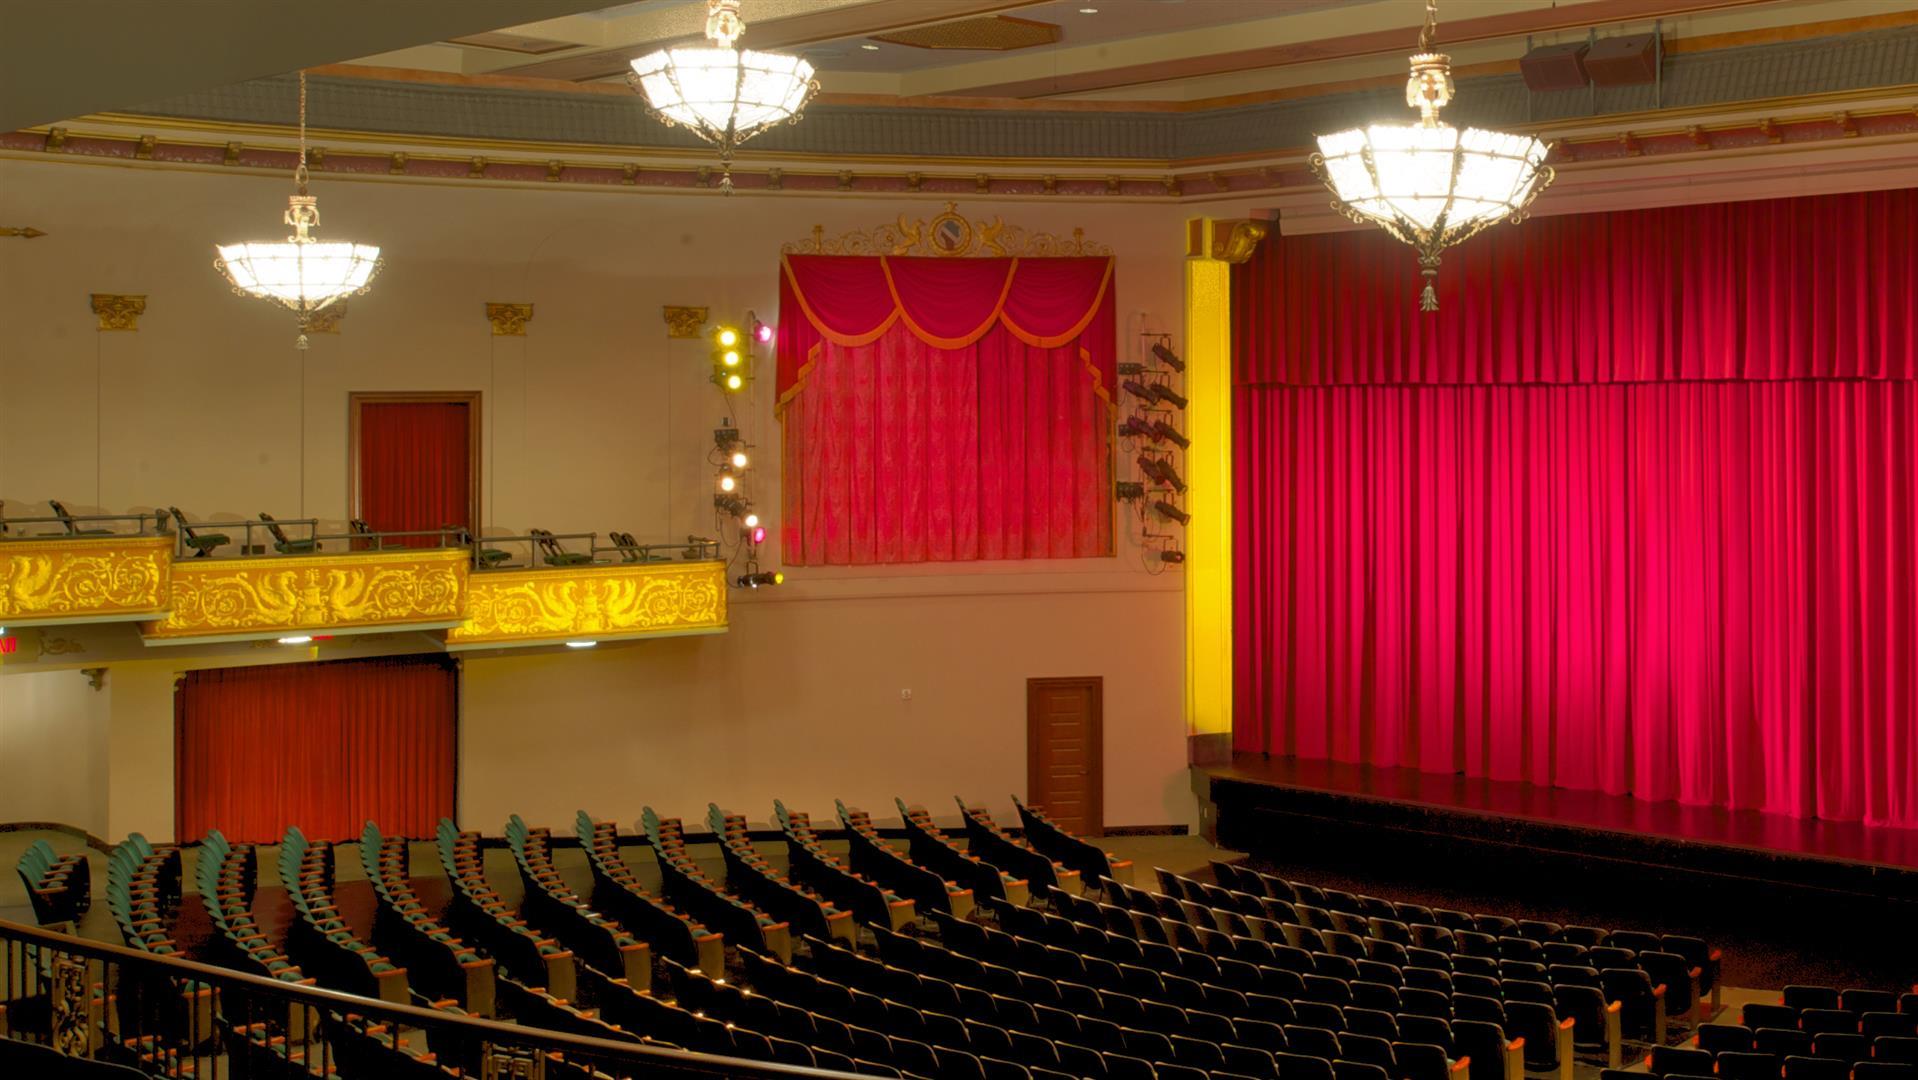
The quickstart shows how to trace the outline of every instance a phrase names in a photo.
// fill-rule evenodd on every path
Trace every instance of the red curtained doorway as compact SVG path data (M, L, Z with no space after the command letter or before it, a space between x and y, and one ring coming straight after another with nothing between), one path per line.
M376 532L436 530L448 526L474 530L479 522L479 393L393 394L357 393L350 396L353 514ZM432 547L441 545L437 535L387 539L384 546Z

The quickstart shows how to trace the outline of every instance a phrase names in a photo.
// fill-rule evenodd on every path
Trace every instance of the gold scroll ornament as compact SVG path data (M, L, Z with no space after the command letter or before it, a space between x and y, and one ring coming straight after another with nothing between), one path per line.
M450 649L586 639L594 640L716 632L726 628L724 562L614 564L585 567L482 572L473 575L469 583L468 618L445 635Z
M173 566L171 615L163 621L142 626L148 640L198 640L227 637L264 636L283 631L438 628L456 624L462 616L469 555L465 548L181 561Z
M173 539L167 536L126 536L87 538L48 538L0 542L0 625L123 620L165 612Z

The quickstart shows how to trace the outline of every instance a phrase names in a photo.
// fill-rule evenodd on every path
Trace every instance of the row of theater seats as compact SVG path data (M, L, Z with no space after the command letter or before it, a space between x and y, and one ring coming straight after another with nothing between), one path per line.
M740 948L750 943L788 961L792 955L792 937L789 923L758 910L751 902L730 893L708 877L687 849L679 818L660 818L649 805L643 809L641 827L655 854L666 898L706 925L712 927Z
M863 923L883 926L894 931L916 920L916 902L895 892L884 884L860 874L826 847L812 827L809 814L790 810L779 800L774 801L774 819L784 833L789 857L789 874L793 881L827 898Z
M650 947L614 919L596 912L588 902L577 895L554 868L549 849L550 832L545 829L529 829L518 815L512 815L506 826L505 837L519 871L524 893L523 912L530 924L551 928L559 941L580 959L640 990L649 989L653 964Z
M616 824L596 821L582 809L575 817L575 834L586 854L593 878L595 901L619 920L631 926L661 954L718 978L724 974L724 941L721 934L708 930L704 924L647 891L619 853Z
M948 880L930 868L918 864L882 838L867 812L847 808L843 802L835 801L837 814L844 830L848 847L848 862L853 872L912 900L918 915L937 910L963 918L974 910L975 901L972 889Z
M495 1006L495 962L461 939L431 915L412 887L409 868L409 843L404 837L385 837L374 822L367 822L360 835L359 851L364 871L376 897L375 940L404 962L409 971L409 986L440 1004L449 1003L474 1016L490 1017Z
M1646 1060L1648 1071L1658 1076L1716 1076L1731 1080L1776 1080L1781 1074L1789 1080L1843 1080L1847 1072L1857 1080L1918 1080L1918 991L1898 995L1883 991L1794 985L1786 987L1778 1002L1745 1004L1738 1024L1711 1023L1700 1025L1688 1047L1655 1047Z
M58 855L47 841L38 838L30 844L17 862L16 869L27 891L36 922L42 925L76 921L90 909L91 901L90 863L84 854Z
M720 843L727 888L767 913L804 933L855 942L858 932L851 910L842 910L817 893L788 879L784 873L777 871L753 845L744 815L726 813L709 803L707 825Z
M574 996L577 977L574 954L556 940L533 929L499 895L485 878L479 833L460 831L452 821L442 818L436 830L436 847L454 896L448 914L457 932L481 945L493 958L501 971L528 985L545 988L560 999Z
M396 1003L412 1003L407 970L381 954L374 945L358 938L342 916L333 897L334 873L334 848L329 842L311 842L297 826L289 826L283 837L277 860L280 881L296 913L286 935L290 954L325 984L359 995Z

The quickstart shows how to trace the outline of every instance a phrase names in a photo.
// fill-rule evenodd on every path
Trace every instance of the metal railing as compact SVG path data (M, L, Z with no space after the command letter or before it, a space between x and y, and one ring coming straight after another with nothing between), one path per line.
M104 531L112 535L161 535L167 532L167 517L164 511L146 514L82 515L7 518L0 513L0 542L12 540L39 540L65 538L83 538L89 535L87 526L97 523L121 524L132 523L132 532L123 532L117 528L109 528ZM35 531L23 533L17 529L21 526L35 526ZM53 531L42 530L39 526L56 526Z
M843 1077L850 1074L687 1052L477 1018L461 1013L391 1003L116 946L0 920L0 1001L6 1038L52 1047L63 1054L131 1066L153 1076L198 1080L335 1075L350 1080L408 1074L405 1063L382 1040L433 1053L438 1062L471 1077L536 1079L600 1075L617 1080L644 1077ZM635 1040L650 1033L620 1030Z
M718 541L701 538L690 538L683 542L665 542L625 545L600 543L600 533L488 536L474 541L476 567L483 569L527 569L564 568L569 565L603 565L607 564L715 560L720 557ZM486 566L480 560L479 549L507 550L507 545L522 546L526 556L523 562L515 560ZM587 556L591 563L549 563L540 545L542 541L553 541L569 553ZM567 548L566 541L584 541L585 551Z

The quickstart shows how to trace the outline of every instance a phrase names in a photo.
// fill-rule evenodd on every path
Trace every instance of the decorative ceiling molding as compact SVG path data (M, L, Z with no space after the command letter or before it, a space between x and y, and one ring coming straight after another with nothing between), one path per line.
M922 256L949 257L1018 257L1100 256L1112 254L1106 245L1084 240L1083 230L1075 227L1069 237L1028 230L1019 226L1005 224L1002 218L970 219L958 212L956 202L948 202L943 212L924 220L901 214L896 221L827 239L823 226L815 225L809 238L784 244L781 253L794 254Z
M1058 24L1004 15L996 15L919 26L871 36L877 41L929 50L1015 51L1058 42L1061 38L1061 28Z

